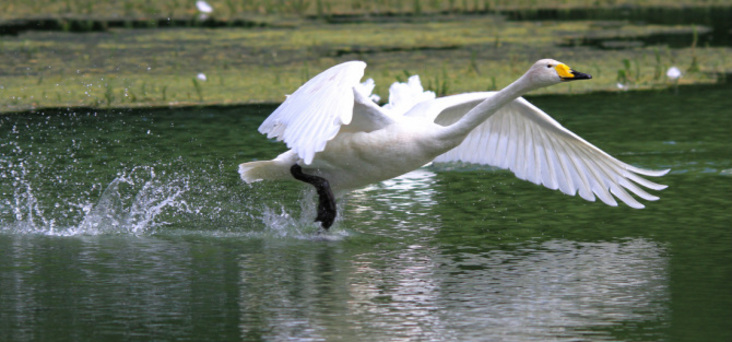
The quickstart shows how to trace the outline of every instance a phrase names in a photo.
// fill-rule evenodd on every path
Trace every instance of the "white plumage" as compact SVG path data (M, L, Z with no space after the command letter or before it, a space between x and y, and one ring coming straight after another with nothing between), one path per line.
M359 84L367 64L357 61L339 64L314 77L291 95L260 126L259 131L269 137L284 141L291 150L270 161L259 161L241 164L239 171L243 181L250 182L266 179L277 180L293 179L288 168L298 163L305 173L325 178L337 195L366 185L395 177L432 162L463 162L490 165L511 170L519 178L573 195L592 201L597 197L607 205L617 206L616 198L634 208L644 208L628 191L643 199L651 201L659 199L637 185L659 191L667 187L647 180L640 176L662 176L668 172L641 169L619 161L565 128L541 110L519 96L534 89L575 79L589 79L589 75L573 71L563 63L549 59L537 61L522 77L501 91L469 93L437 98L430 92L424 92L417 77L391 86L389 103L382 108L370 100L373 83Z
M527 180L554 190L558 189L569 195L574 195L578 192L581 197L589 201L595 201L595 195L607 204L613 206L618 205L608 191L633 208L644 207L624 190L627 189L645 200L657 201L658 197L649 194L627 180L632 180L654 190L660 190L666 188L637 176L661 176L667 172L640 169L624 163L609 155L562 126L543 111L521 97L504 106L470 133L461 144L436 158L434 162L462 162L489 165L511 170L519 179ZM484 92L451 96L425 103L412 110L420 115L436 116L435 121L440 124L448 124L459 119L461 111L443 109L446 105L455 108L455 103L469 107L492 96L494 92Z
M262 124L259 128L259 132L266 134L268 138L276 137L303 158L306 164L311 164L315 154L324 150L327 142L335 137L342 125L347 125L351 123L354 107L354 94L355 88L364 74L366 63L357 61L340 64L333 67L311 79L286 99L284 103L273 112Z

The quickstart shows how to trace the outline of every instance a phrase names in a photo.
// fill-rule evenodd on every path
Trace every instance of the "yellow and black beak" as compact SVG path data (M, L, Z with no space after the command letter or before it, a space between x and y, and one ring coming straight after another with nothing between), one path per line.
M591 79L592 77L591 75L576 71L572 70L570 67L565 64L558 64L555 68L562 81L567 81L582 80Z

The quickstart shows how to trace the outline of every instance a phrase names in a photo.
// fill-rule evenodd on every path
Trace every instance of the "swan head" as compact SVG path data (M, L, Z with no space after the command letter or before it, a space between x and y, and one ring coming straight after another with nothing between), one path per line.
M571 68L566 64L552 59L543 59L538 61L529 69L525 75L531 84L536 88L543 87L564 82L579 80L583 80L592 79L591 75L576 71Z

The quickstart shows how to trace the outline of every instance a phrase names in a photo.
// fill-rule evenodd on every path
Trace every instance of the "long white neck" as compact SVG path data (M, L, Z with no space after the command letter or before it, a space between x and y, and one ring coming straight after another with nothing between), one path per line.
M449 141L455 141L455 146L461 142L471 131L486 120L505 105L531 90L539 88L531 83L527 74L525 74L508 86L499 91L473 108L459 120L451 125L446 127L442 132L441 137Z

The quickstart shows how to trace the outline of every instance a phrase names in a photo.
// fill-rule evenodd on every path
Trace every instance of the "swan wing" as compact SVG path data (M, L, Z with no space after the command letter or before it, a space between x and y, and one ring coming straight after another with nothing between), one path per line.
M432 91L425 91L421 84L420 79L418 75L413 75L408 78L407 82L395 82L390 86L388 103L383 106L384 110L388 112L391 116L396 117L404 115L412 108L416 105L425 102L431 102L436 99L436 94Z
M385 111L369 98L370 93L366 93L355 87L353 91L354 99L353 115L351 123L342 127L340 131L353 132L369 132L383 128L395 121L385 112Z
M496 92L473 92L441 97L431 100L425 100L417 103L404 114L404 116L421 118L428 120L447 126L457 121L471 109L494 94Z
M307 164L311 164L315 154L325 149L326 143L337 135L342 126L351 124L354 114L359 116L358 122L350 129L357 130L361 127L372 128L385 123L380 122L381 116L376 111L378 107L356 88L364 74L366 63L359 61L351 61L334 66L324 71L308 81L287 98L262 124L259 128L259 132L266 134L268 138L274 138L285 143L291 149Z
M661 190L667 187L650 181L640 176L658 177L666 174L669 170L654 171L638 168L622 162L606 153L565 128L543 111L522 98L518 98L502 108L471 132L461 144L436 158L434 162L452 162L457 161L489 165L511 170L517 177L573 196L578 193L585 200L594 201L596 197L608 205L617 206L616 197L631 207L639 209L645 207L628 193L627 189L642 199L653 201L659 198L644 191L639 185L655 190ZM436 117L435 122L446 125L457 120L470 109L452 106Z

